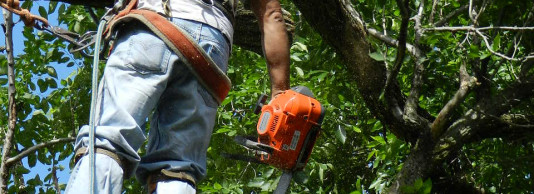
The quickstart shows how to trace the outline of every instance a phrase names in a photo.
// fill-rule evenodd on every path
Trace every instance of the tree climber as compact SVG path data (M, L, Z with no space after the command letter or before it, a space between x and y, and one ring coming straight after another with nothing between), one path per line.
M99 87L96 112L95 147L95 193L121 193L123 179L131 177L134 173L141 184L148 184L149 193L195 193L197 182L206 177L206 160L207 150L215 122L217 107L221 102L199 80L202 75L197 75L188 68L182 54L173 52L164 42L143 24L131 22L117 30L115 44L107 62L103 77ZM233 36L233 16L237 0L138 0L136 9L153 11L165 16L168 20L186 32L209 56L222 72L226 72ZM289 88L289 43L279 0L250 0L250 6L259 21L263 47L271 82L271 93L272 97ZM66 189L66 193L87 193L90 187L89 175L90 171L89 160L87 154L89 126L83 126L80 130L75 144L76 162ZM144 130L148 115L154 111L151 121L146 155L141 157L136 153L145 140Z

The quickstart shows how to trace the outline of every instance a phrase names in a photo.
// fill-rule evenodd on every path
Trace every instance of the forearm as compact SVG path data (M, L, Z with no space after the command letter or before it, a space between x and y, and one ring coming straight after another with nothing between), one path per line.
M274 96L283 91L289 89L289 67L290 63L289 56L289 41L285 26L285 23L279 1L277 0L258 0L252 4L259 21L262 34L262 41L263 49L266 60L271 82L272 96Z

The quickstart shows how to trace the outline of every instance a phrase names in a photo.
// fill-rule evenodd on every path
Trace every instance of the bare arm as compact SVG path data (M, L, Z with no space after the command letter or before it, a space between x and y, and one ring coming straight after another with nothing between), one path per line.
M251 5L252 9L258 19L261 33L263 50L267 63L267 67L270 75L271 87L271 95L273 97L285 90L289 89L289 67L290 63L289 56L289 41L285 26L285 24L279 0L252 0Z

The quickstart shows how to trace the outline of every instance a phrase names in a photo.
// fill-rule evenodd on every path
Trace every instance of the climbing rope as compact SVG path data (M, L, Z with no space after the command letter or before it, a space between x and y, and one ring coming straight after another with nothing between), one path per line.
M30 13L29 9L24 9L20 7L20 1L18 0L0 0L0 6L13 13L19 15L21 19L24 23L26 26L33 27L37 25L37 21L40 21L43 25L44 26L49 26L48 20L45 18Z

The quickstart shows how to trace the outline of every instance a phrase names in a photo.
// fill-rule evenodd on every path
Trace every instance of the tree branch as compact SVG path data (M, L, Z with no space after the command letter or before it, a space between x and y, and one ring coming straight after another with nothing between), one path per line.
M13 157L9 158L6 162L7 164L11 164L16 162L27 156L32 153L40 149L53 145L62 143L66 143L75 141L76 138L74 137L70 137L66 138L61 138L52 140L35 145L25 150Z
M439 2L439 0L433 0L433 2L430 16L429 17L429 23L432 24L433 24L434 18L435 13L437 5Z
M397 0L397 3L401 11L402 20L401 22L398 39L399 45L394 65L392 70L388 73L386 83L384 89L386 94L391 91L392 83L396 79L399 72L402 66L404 59L406 48L407 29L410 16L409 5L409 0ZM388 95L386 95L386 98L391 97Z
M420 91L422 84L422 80L424 69L423 63L425 59L422 54L417 54L420 56L415 60L414 67L414 76L412 82L412 86L407 100L404 109L404 119L414 123L420 123L424 122L422 118L417 114L417 109L419 105L419 99ZM424 3L425 2L421 1L419 6L418 13L414 18L415 24L414 28L416 33L415 36L415 44L416 48L420 47L419 43L421 38L423 34L421 26L421 22L422 16L424 9ZM416 50L420 51L420 49Z
M4 143L2 151L2 157L0 167L0 193L3 194L7 193L7 189L9 178L9 169L10 167L7 162L10 153L13 146L13 140L14 132L16 125L16 115L17 115L15 98L16 92L15 84L14 61L12 31L13 33L13 14L2 8L5 22L4 22L6 49L7 53L8 73L8 98L9 102L8 109L9 113L8 124L8 128L6 132L5 137Z
M444 127L447 122L449 114L457 107L462 103L466 96L470 91L477 83L477 78L469 76L467 72L465 63L463 63L460 68L460 87L452 99L447 102L447 103L439 113L437 117L434 121L431 126L432 137L436 140L440 137L443 132Z
M478 141L484 138L502 137L511 136L516 132L511 133L510 130L515 129L519 130L520 128L515 128L506 123L500 122L490 115L502 115L519 104L523 100L532 98L534 95L534 80L526 80L522 82L517 82L506 88L501 92L477 103L476 107L469 110L460 118L455 121L445 132L441 137L434 150L434 154L439 162L447 160L451 155L465 144ZM529 129L529 134L534 136L534 131ZM525 127L517 132L526 132ZM521 134L519 135L524 135L527 133Z
M451 32L464 31L480 31L497 30L518 31L530 31L534 30L534 27L518 27L502 26L498 26L478 27L476 28L472 26L458 26L454 27L435 27L423 28L424 32L437 31L447 31Z
M398 48L399 46L399 42L398 40L384 34L380 32L375 29L371 28L366 28L366 32L373 37L379 40L380 40L390 46L392 46ZM421 52L419 49L408 43L406 43L406 49L410 54L412 56L417 59L421 57L422 50Z

